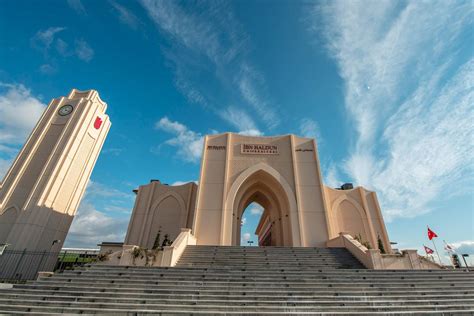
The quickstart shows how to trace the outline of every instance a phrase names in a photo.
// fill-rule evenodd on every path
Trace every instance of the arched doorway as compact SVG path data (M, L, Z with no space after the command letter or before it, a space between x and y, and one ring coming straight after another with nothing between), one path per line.
M242 215L240 232L241 236L240 245L243 246L263 246L260 242L264 235L262 232L262 228L267 229L269 225L267 220L263 217L264 209L259 203L253 202L245 209ZM266 221L265 222L265 226L261 225L262 220Z
M259 164L245 170L235 181L229 193L225 209L233 214L227 217L230 230L224 232L223 238L229 238L228 244L233 245L240 245L241 239L241 226L242 216L245 210L250 204L255 202L261 205L264 209L269 221L271 238L268 245L273 246L300 246L301 244L298 224L297 219L296 203L294 194L286 181L276 170L265 164Z

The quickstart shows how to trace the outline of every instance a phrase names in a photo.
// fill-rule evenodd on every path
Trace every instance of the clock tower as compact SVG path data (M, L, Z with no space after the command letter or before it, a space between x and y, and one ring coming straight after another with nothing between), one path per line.
M8 249L20 250L57 251L61 249L101 149L111 125L109 118L105 113L107 105L94 90L80 91L73 89L67 97L60 97L51 101L10 168L0 184L0 244L9 244Z

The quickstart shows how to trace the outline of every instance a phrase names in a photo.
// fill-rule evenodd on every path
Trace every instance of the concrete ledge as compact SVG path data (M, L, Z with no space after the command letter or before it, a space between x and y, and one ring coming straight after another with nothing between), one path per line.
M41 272L38 272L38 279L41 278L48 278L53 276L54 274L54 272L43 271L39 271Z
M327 247L331 248L338 247L343 247L350 251L367 269L388 270L392 270L396 269L407 270L438 269L442 269L441 265L431 262L429 262L417 254L417 250L406 250L402 251L402 254L381 254L378 249L368 249L350 235L346 233L340 233L340 236L332 239L327 242Z

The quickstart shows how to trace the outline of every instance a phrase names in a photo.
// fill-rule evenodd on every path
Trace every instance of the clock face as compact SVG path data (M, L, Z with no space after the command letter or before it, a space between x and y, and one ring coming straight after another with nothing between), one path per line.
M65 105L63 106L59 109L58 114L61 116L65 116L69 114L73 111L73 106L71 105Z

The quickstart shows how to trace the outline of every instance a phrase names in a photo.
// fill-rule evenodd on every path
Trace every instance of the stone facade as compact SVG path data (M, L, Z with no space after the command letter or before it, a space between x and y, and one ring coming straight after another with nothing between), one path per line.
M387 254L391 252L390 243L375 193L360 187L355 188L333 189L323 185L315 140L291 135L268 137L253 137L230 133L205 136L200 175L199 186L191 183L181 186L166 186L156 181L140 187L127 234L125 244L151 248L159 229L162 237L166 232L174 239L182 228L191 228L198 245L240 245L240 230L243 211L253 202L257 202L265 209L256 233L265 245L280 246L325 247L327 242L343 233L361 237L361 242L373 248L377 247L379 238Z
M160 233L160 245L166 234L170 240L175 240L181 231L181 228L191 228L194 214L197 185L192 182L186 184L175 186L170 186L162 183L157 180L146 185L140 186L137 192L137 196L125 240L125 245L135 245L149 249L153 249L158 232Z
M9 243L9 249L48 251L60 250L84 192L94 166L111 125L109 118L105 113L107 106L99 97L95 90L81 91L73 89L67 97L61 97L51 101L0 185L0 244Z

